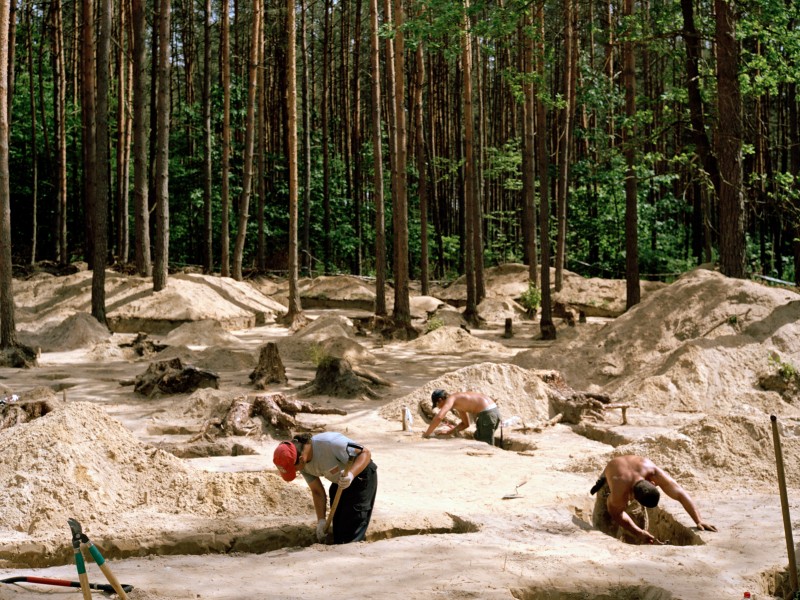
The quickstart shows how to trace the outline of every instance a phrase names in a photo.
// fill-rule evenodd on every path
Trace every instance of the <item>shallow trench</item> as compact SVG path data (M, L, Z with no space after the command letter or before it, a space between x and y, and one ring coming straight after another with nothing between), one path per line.
M541 586L530 587L532 588L512 589L511 594L516 600L673 600L672 592L653 586L616 586L605 590L565 591L555 590Z
M751 590L755 600L765 597L773 598L792 599L792 587L788 568L782 568L774 567L761 573L759 579L760 589Z
M300 525L288 524L270 528L244 530L228 534L221 534L213 532L167 532L158 537L152 536L134 539L92 539L104 558L111 560L148 556L191 555L240 553L260 554L284 548L308 547L318 543L313 528L305 524ZM21 543L0 546L0 568L38 568L64 565L74 562L73 548L68 543L54 550L41 543ZM450 525L422 523L417 527L412 523L404 527L370 528L366 539L367 543L393 538L418 535L474 533L480 529L477 524L449 513ZM84 552L87 560L91 560L88 552Z

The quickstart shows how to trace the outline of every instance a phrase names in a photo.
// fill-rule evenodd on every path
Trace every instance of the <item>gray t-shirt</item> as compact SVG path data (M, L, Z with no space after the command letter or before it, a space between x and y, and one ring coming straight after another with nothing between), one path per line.
M356 443L344 435L334 432L325 432L311 437L312 451L312 460L306 464L301 473L308 484L319 477L324 477L332 482L338 482L340 472L346 467L348 460L347 445Z

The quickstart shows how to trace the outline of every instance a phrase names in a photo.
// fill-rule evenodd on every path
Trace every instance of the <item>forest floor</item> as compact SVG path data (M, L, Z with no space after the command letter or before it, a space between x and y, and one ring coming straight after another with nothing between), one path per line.
M77 580L67 518L77 518L120 581L134 586L130 600L190 599L226 600L316 598L622 600L704 599L781 596L788 591L787 558L770 415L778 416L793 529L800 523L800 392L790 370L800 363L800 293L696 269L669 285L646 284L640 305L624 312L625 282L567 276L556 299L585 313L585 323L556 318L557 340L538 340L538 320L530 320L515 301L527 287L526 267L513 265L488 270L482 327L464 330L457 310L440 302L464 303L461 283L412 297L415 328L444 325L412 341L388 340L366 328L375 294L368 281L353 277L323 277L301 282L303 305L313 324L295 333L276 323L286 298L286 282L263 279L246 282L187 274L170 276L168 289L153 295L146 280L109 272L106 290L111 336L90 318L91 272L58 277L41 274L14 283L19 339L40 348L39 366L28 370L0 369L0 397L49 398L59 408L41 418L0 431L0 579L19 575ZM354 397L303 396L304 402L346 410L346 415L298 414L299 429L340 431L371 449L379 474L378 497L366 542L338 546L316 544L310 493L301 478L285 484L272 464L273 448L285 435L265 426L253 435L208 440L199 435L237 399L257 393L248 379L266 342L277 344L289 381L266 390L296 397L314 377L320 353L342 356L390 383ZM643 454L670 473L692 496L705 520L720 531L700 533L678 503L664 496L650 521L663 546L629 544L592 528L592 485L610 457ZM503 430L503 449L462 438L422 439L431 390L438 388L481 391L496 400L504 419L520 417ZM201 389L189 394L137 395L132 383L153 362L167 357L219 373L219 389ZM619 409L552 424L565 383L571 389L603 396L628 406L625 425ZM80 596L80 590L35 584L0 584L0 600ZM167 349L139 357L129 345L140 330ZM86 564L91 582L107 583L97 564ZM513 319L514 337L504 338L504 319ZM402 427L405 406L413 416L411 432ZM554 388L553 369L564 377Z

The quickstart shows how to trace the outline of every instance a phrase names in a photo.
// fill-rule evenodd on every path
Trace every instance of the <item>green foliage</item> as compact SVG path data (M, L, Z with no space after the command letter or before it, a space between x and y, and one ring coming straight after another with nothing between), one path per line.
M529 282L528 289L520 296L520 305L524 307L529 314L535 314L541 302L541 292L534 282Z
M310 360L315 367L325 366L332 358L324 349L321 344L315 343L308 347L308 355Z
M796 366L789 362L784 362L776 352L770 353L769 364L775 369L777 374L785 383L789 384L794 382L800 384L800 372Z
M426 334L431 332L444 326L444 321L439 317L433 317L427 320L425 331Z

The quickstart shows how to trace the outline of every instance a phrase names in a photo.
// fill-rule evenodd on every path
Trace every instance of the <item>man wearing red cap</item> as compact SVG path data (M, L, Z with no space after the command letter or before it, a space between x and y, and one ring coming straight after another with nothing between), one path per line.
M324 486L320 478L324 477L332 482L328 491L332 503L338 489L342 491L332 524L333 538L335 545L364 540L371 517L377 490L377 467L371 459L371 451L339 433L326 432L317 435L301 434L294 436L291 441L281 442L274 452L273 461L285 482L293 481L298 471L302 474L310 489L317 518L316 536L319 542L324 542L326 535L326 520L327 500Z

